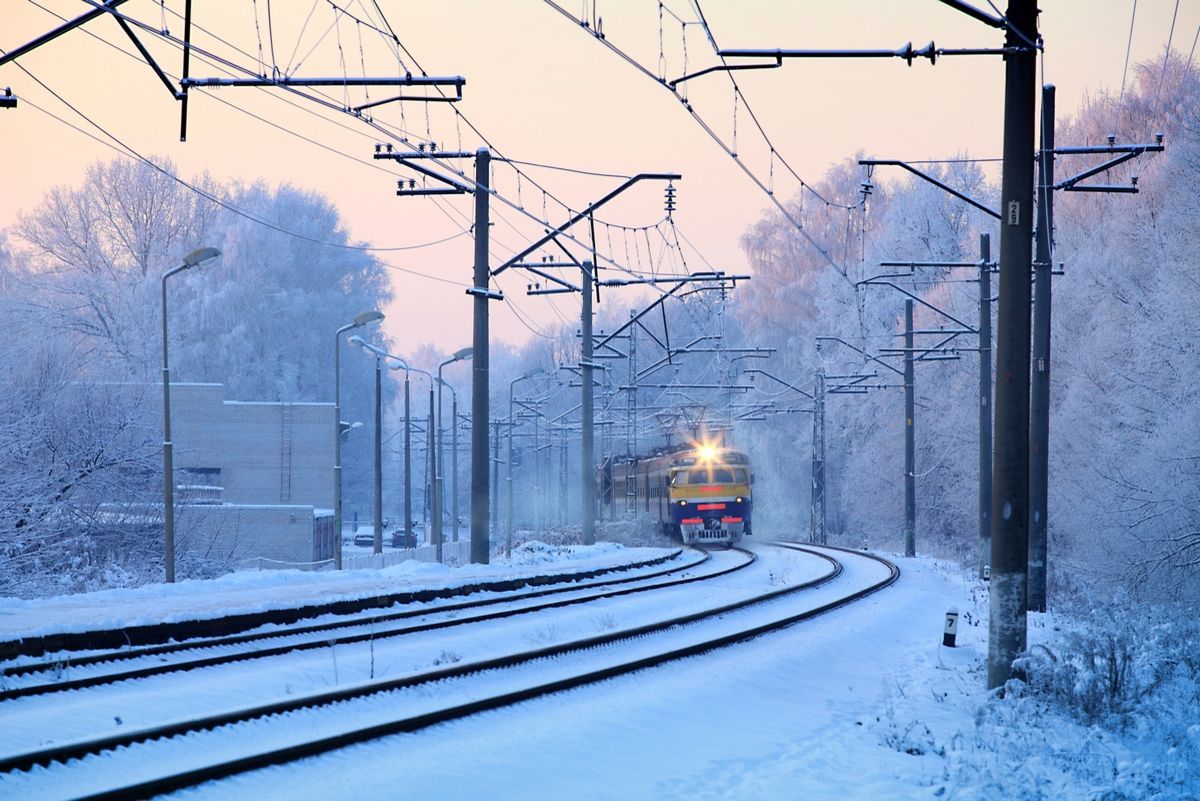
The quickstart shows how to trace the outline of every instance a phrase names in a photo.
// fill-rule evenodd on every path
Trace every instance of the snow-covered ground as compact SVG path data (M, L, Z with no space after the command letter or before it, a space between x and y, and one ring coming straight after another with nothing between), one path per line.
M1185 741L1172 744L1143 727L1119 733L1073 723L1040 699L1014 692L1004 699L990 698L984 689L984 661L987 649L986 590L965 571L933 560L891 557L903 570L898 584L850 607L739 646L498 711L216 783L189 793L188 798L523 799L1063 799L1200 799L1200 725L1182 726ZM209 608L243 608L252 593L242 578L173 588L172 597L196 592ZM133 615L148 614L165 596L147 590L104 593L104 603ZM591 559L629 559L634 552L609 546L563 552L550 547L531 559L569 557L572 568ZM1059 621L1043 615L1031 617L1031 642L1058 647ZM944 615L952 605L962 613L957 648L941 647ZM456 582L460 572L422 565L421 584ZM1180 696L1181 715L1200 722L1193 697ZM493 565L487 570L497 575L528 570L526 566ZM341 576L325 588L358 580L368 577ZM268 582L263 593L279 591Z
M204 619L227 614L255 612L436 587L455 588L483 581L547 573L565 573L613 568L663 557L678 549L670 548L627 549L613 543L601 543L591 547L551 546L534 542L514 549L510 560L499 559L492 565L469 565L458 568L412 560L382 569L331 571L272 570L235 572L212 580L195 580L36 599L0 597L0 641L43 634L134 626L182 620Z

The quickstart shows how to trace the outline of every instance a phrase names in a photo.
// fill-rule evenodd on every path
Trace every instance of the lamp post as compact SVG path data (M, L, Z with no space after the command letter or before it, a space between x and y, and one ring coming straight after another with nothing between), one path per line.
M373 525L373 554L382 554L382 432L381 428L382 418L381 386L382 382L382 357L376 349L370 348L374 353L375 358L374 413L375 420L374 441ZM348 342L367 349L369 347L361 336L356 335L349 338Z
M340 351L341 335L346 332L366 325L381 322L384 318L384 314L376 310L370 310L359 314L348 324L337 329L334 338L334 387L335 391L334 428L334 565L337 570L342 570L342 487L340 397Z
M506 482L506 534L505 553L507 559L511 554L513 532L513 477L512 473L513 459L514 409L514 388L517 383L541 375L545 375L544 371L539 370L530 372L510 380L508 415L508 444Z
M173 444L171 430L169 361L168 354L167 291L166 282L170 276L193 267L207 266L221 255L220 249L205 247L193 251L185 256L181 265L166 272L162 277L161 305L162 309L162 351L163 355L162 376L163 395L164 525L165 553L165 581L172 584L175 579Z
M435 465L433 527L433 534L437 561L442 563L443 555L443 522L442 518L443 506L443 464L441 442L442 394L441 387L443 386L442 371L446 365L472 357L473 350L470 346L456 352L449 358L439 364L437 376L438 391L437 396L437 419L435 427Z
M457 433L458 429L457 408L457 394L454 386L446 382L445 386L451 390L452 399L451 449L452 453L451 478L451 514L453 523L452 532L452 541L456 543L459 541L458 492L458 467L457 460L458 452Z
M410 373L414 372L425 375L430 380L430 415L433 411L433 376L427 371L410 365L404 358L388 352L367 342L358 335L351 337L348 341L375 355L378 363L381 358L391 359L399 363L389 366L393 370L404 370L405 375L404 382L404 462L403 507L405 543L413 542L411 499L411 412ZM382 471L377 467L377 475Z

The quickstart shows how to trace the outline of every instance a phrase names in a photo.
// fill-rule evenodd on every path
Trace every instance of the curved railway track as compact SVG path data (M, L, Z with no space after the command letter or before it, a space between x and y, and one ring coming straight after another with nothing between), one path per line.
M682 565L643 574L439 606L433 608L409 610L258 633L123 650L66 661L57 660L15 666L4 669L5 677L47 675L51 681L0 689L0 702L40 695L106 685L124 681L283 655L300 651L379 640L526 614L712 579L743 569L754 562L754 555L745 551L747 560L709 572L654 581L699 568L711 560L709 553L701 551L702 557ZM229 646L238 647L235 651L62 680L64 667L88 667L141 658L155 658ZM566 593L583 593L566 599L524 605L460 618L455 615L500 604L515 604ZM379 628L383 624L437 616L443 619ZM364 632L334 636L328 634L349 627L367 628ZM593 592L589 589L619 587ZM289 642L273 645L269 643L281 640ZM298 641L295 637L312 637Z
M280 765L393 734L415 731L426 727L630 673L749 640L842 607L892 584L900 575L895 565L879 557L849 550L856 558L875 561L886 569L886 575L851 589L832 600L715 635L706 634L686 645L668 647L601 666L586 666L549 680L535 682L398 718L390 708L383 720L251 754L218 759L214 763L88 795L88 799L145 798L272 765ZM774 543L777 547L804 552L829 563L829 569L821 577L676 617L605 634L422 672L404 677L334 690L118 735L68 743L3 759L0 770L7 773L79 759L81 768L92 757L119 748L144 748L146 744L272 717L276 720L298 710L310 710L382 695L396 691L574 655L603 653L603 645L647 639L654 635L710 621L832 582L842 574L842 565L826 552L843 550Z
M0 642L0 661L59 652L106 650L112 652L125 648L157 645L196 639L226 637L268 625L289 625L326 615L350 615L412 603L422 604L484 592L512 592L531 587L549 586L587 580L605 575L661 565L678 557L682 551L677 549L665 555L628 564L544 575L520 576L502 579L483 579L459 587L396 592L299 605L292 607L175 622L29 636Z

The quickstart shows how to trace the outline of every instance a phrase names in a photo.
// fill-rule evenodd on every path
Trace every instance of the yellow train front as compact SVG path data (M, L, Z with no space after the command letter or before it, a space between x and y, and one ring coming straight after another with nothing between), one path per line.
M683 543L735 543L751 533L751 472L748 458L744 454L725 449L700 448L683 457L668 469L670 518Z
M700 543L731 544L751 534L752 484L753 478L748 456L735 450L703 445L695 448L618 463L608 462L597 469L597 486L601 515L611 519L649 514L656 519L666 535L679 537L687 544Z

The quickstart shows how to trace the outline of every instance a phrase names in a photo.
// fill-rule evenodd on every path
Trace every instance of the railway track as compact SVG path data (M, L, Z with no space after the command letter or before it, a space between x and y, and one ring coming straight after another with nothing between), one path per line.
M514 592L532 588L584 581L606 575L658 566L676 559L682 552L677 549L665 555L622 565L541 575L519 576L502 579L483 579L458 587L396 592L300 605L286 608L175 622L28 636L0 642L0 660L17 660L23 657L37 657L48 653L94 651L100 650L112 653L122 649L229 636L270 625L289 625L327 615L343 616L374 612L403 604L424 604L486 592Z
M637 575L538 590L427 608L411 609L266 632L131 649L82 657L67 662L56 660L12 666L3 671L9 682L21 676L45 681L0 688L0 702L41 695L100 686L137 679L284 655L301 651L372 641L509 617L686 584L727 575L753 563L754 556L746 551L747 560L707 572L695 572L711 561L710 553L693 548L700 556L681 565ZM75 678L63 678L64 670L103 666L131 660L153 660L157 663L122 670L104 671ZM514 605L497 611L461 615L499 605ZM568 598L530 603L541 598L569 594ZM343 629L362 629L354 633L334 634ZM186 654L198 651L210 652L188 658ZM403 623L419 617L421 622ZM162 662L168 656L180 658Z
M217 755L210 763L195 765L172 774L135 781L81 797L94 799L143 798L272 765L278 765L386 736L416 730L703 653L766 634L845 605L893 583L900 571L885 559L850 551L855 562L873 561L877 567L869 581L858 579L832 600L774 614L772 602L831 582L841 577L843 566L828 553L837 549L817 549L781 543L775 547L809 554L828 563L828 569L819 577L685 614L604 634L430 670L395 679L368 683L107 737L69 743L9 757L0 762L0 790L36 765L55 765L45 770L86 770L114 758L113 749L142 764L178 764L155 754L155 745L187 739L194 755L197 737L237 739L233 734L245 725L257 730L251 754L210 745L199 750ZM341 708L334 718L355 721L350 727L325 724L322 734L296 742L295 732L307 729L319 709ZM414 712L397 717L395 708L402 695L415 689L427 689ZM291 731L292 741L277 747L263 747L279 735L261 736L267 723ZM694 632L684 644L657 641L669 632ZM484 688L468 689L470 677L495 676ZM765 619L743 621L734 617L756 607ZM719 632L702 630L717 622L724 626ZM617 654L607 646L624 644Z

